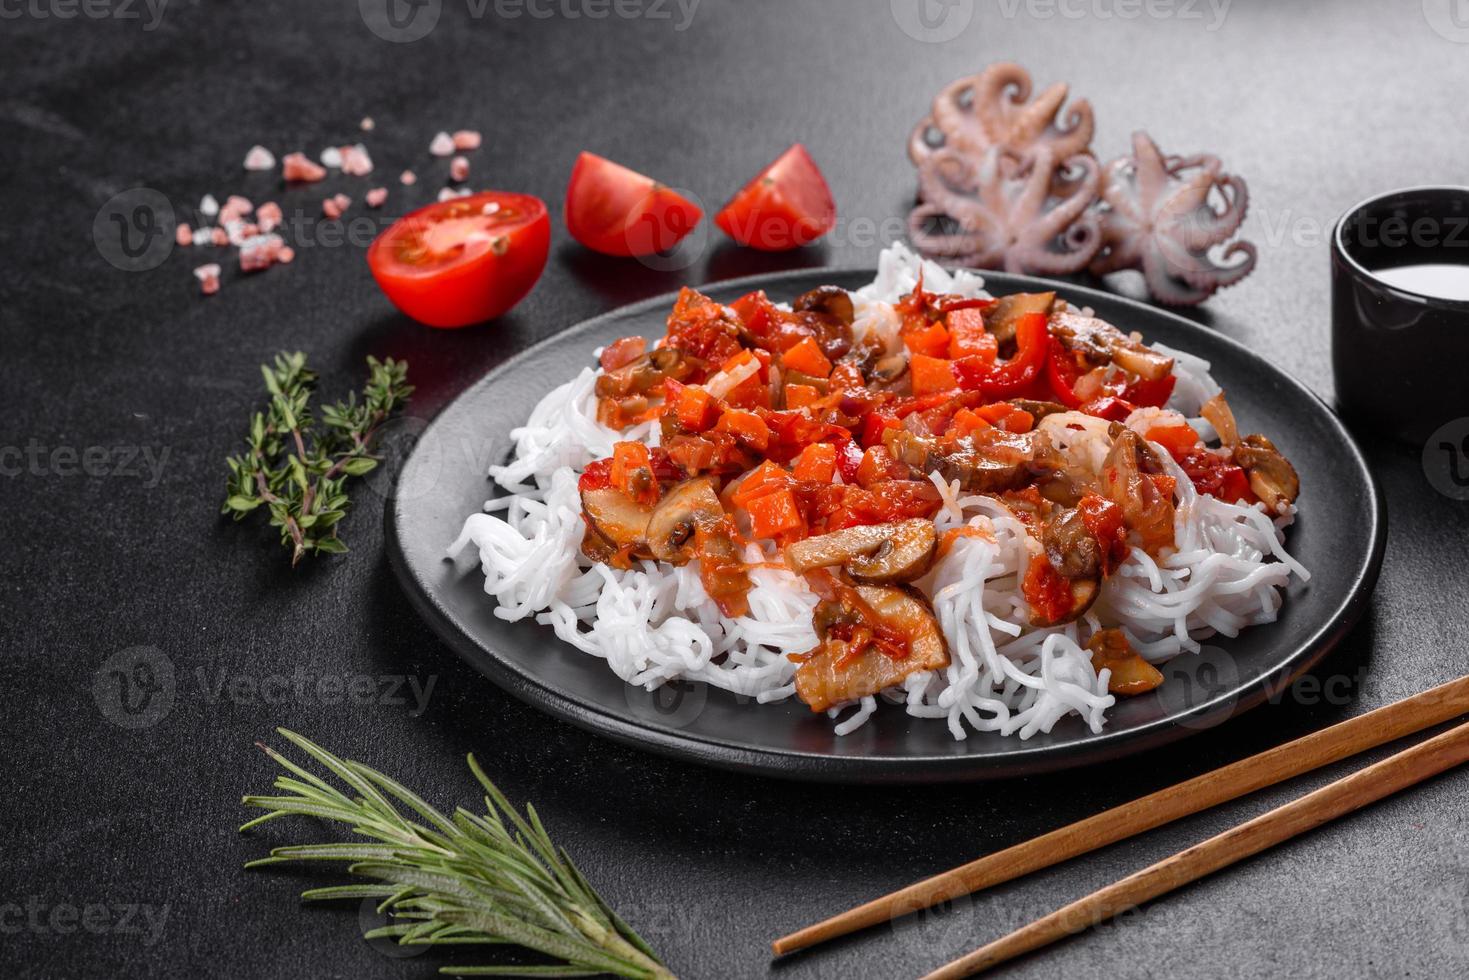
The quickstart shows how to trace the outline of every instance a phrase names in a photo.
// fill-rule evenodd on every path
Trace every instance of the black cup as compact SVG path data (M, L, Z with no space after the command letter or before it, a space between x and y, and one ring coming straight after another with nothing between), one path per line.
M1441 186L1398 190L1360 202L1339 220L1332 236L1332 361L1338 401L1343 416L1352 422L1418 444L1446 422L1469 415L1469 386L1457 377L1469 362L1469 301L1444 298L1394 285L1380 278L1381 271L1435 263L1462 265L1469 275L1469 187Z

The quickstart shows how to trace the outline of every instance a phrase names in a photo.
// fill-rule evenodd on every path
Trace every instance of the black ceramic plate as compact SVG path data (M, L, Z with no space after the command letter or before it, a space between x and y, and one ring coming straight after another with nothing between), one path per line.
M790 778L827 781L914 782L1000 777L1065 768L1133 753L1211 726L1254 705L1321 658L1360 617L1377 578L1384 546L1385 518L1379 491L1351 438L1328 408L1308 389L1248 349L1195 323L1107 293L993 273L986 280L992 293L1053 289L1126 329L1210 360L1215 378L1226 387L1243 431L1267 432L1300 471L1304 499L1286 546L1312 573L1311 582L1291 584L1278 622L1210 643L1201 655L1179 657L1164 669L1169 680L1151 695L1119 701L1101 734L1093 734L1074 716L1026 741L985 733L954 741L942 720L920 720L885 704L857 733L837 738L829 721L795 700L764 706L699 684L649 694L625 685L600 660L578 652L532 621L508 623L495 617L474 553L446 561L445 548L493 490L484 466L504 459L510 448L509 435L542 396L589 363L594 348L625 335L661 336L673 296L659 297L595 318L536 346L489 373L442 412L426 430L399 475L399 494L388 506L389 552L398 576L418 612L452 648L496 683L529 703L591 731L665 755L728 768ZM854 289L872 279L871 271L806 270L716 284L707 291L725 303L756 287L784 300L826 282Z

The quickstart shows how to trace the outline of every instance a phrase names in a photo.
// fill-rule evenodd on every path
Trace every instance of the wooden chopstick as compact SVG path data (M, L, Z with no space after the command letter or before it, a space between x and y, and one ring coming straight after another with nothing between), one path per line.
M926 975L922 980L958 980L1085 929L1335 819L1463 763L1469 760L1469 723L1466 723L1246 822L1105 887Z
M1042 869L1419 731L1469 712L1469 679L1468 675L1159 791L924 880L773 941L775 955L791 953Z

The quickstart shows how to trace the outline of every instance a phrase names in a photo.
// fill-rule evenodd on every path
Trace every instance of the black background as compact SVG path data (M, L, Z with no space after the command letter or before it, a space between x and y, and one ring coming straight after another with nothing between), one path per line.
M1067 4L959 2L955 39L927 44L904 33L888 2L700 2L688 24L675 4L664 18L509 17L446 0L438 27L417 43L391 43L369 32L355 2L169 3L160 20L64 15L65 0L0 7L0 150L5 196L0 229L0 447L36 448L37 465L0 477L0 653L5 671L0 961L7 976L428 976L447 956L394 959L359 939L356 910L299 909L296 894L313 876L240 871L272 843L321 833L304 820L238 836L241 794L266 790L273 771L251 744L283 724L397 775L443 804L474 799L461 756L474 750L513 800L530 798L590 877L684 976L910 976L1058 905L1345 771L1341 765L920 919L771 966L765 944L779 933L914 879L1462 673L1468 507L1433 490L1415 447L1361 439L1388 499L1392 526L1382 581L1365 622L1315 673L1335 696L1301 685L1254 713L1161 751L1094 771L967 787L891 790L795 786L692 768L600 741L514 702L454 658L412 615L382 557L381 499L365 488L344 530L353 554L292 570L265 528L220 519L224 464L259 398L256 365L282 348L308 351L329 395L359 384L365 354L408 358L424 418L510 353L592 314L689 282L802 265L870 263L912 199L906 136L942 83L1008 58L1094 102L1102 158L1124 152L1131 130L1146 127L1168 152L1214 151L1249 180L1260 271L1197 314L1204 323L1260 349L1329 398L1326 230L1354 200L1397 185L1464 181L1463 94L1469 84L1469 50L1432 27L1445 2ZM1462 975L1469 967L1469 774L1460 771L1376 806L1013 967L1015 976ZM322 193L388 184L391 214L433 198L448 166L425 152L436 130L483 129L472 184L533 192L550 202L558 229L545 275L532 297L502 322L458 332L430 331L396 316L372 285L359 246L326 244L311 220L292 230L298 261L200 298L189 270L215 253L192 249L145 273L119 271L92 236L94 217L116 193L148 186L185 211L206 192L270 199L311 216ZM584 253L559 230L560 199L576 151L590 148L694 193L711 209L792 141L803 140L827 173L844 219L830 243L779 257L743 252L714 235L689 268L662 272ZM372 114L376 178L281 192L274 176L240 170L250 144L310 151L358 139L357 119ZM334 704L313 693L268 704L247 692L298 668L313 677L409 676L434 688L421 717L399 704ZM150 647L173 667L172 706L152 726L129 730L95 676L111 656ZM128 446L166 455L160 475L86 475L67 460L99 446L114 469ZM1423 384L1459 384L1455 366L1424 364ZM149 907L160 929L120 920L122 906ZM406 193L394 178L407 165L424 179ZM215 696L221 676L245 687Z

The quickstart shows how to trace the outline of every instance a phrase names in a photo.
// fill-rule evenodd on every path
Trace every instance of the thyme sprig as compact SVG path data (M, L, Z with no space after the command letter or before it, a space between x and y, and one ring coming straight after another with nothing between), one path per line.
M244 831L281 816L298 814L341 823L367 841L278 847L246 868L322 859L347 863L347 873L374 881L304 891L303 900L380 899L378 912L392 914L391 924L366 932L365 939L389 937L404 945L516 944L560 961L540 966L445 966L441 972L461 976L579 977L606 974L638 980L674 980L652 949L599 897L566 854L554 845L531 804L521 817L470 756L467 763L484 790L484 816L458 807L450 819L392 778L360 763L342 759L288 729L277 730L349 789L348 793L266 746L259 746L286 771L273 784L284 796L245 796L243 803L268 811L240 827Z
M351 504L345 488L348 479L366 474L378 466L372 443L381 425L405 405L414 388L406 383L407 363L368 356L369 378L360 403L354 391L346 400L323 407L318 429L309 406L317 377L307 366L304 353L277 354L273 365L260 366L270 401L267 411L254 413L246 440L248 451L226 459L231 473L222 512L240 520L263 505L268 509L271 526L280 528L281 543L291 551L293 567L306 553L342 553L348 550L336 528Z

